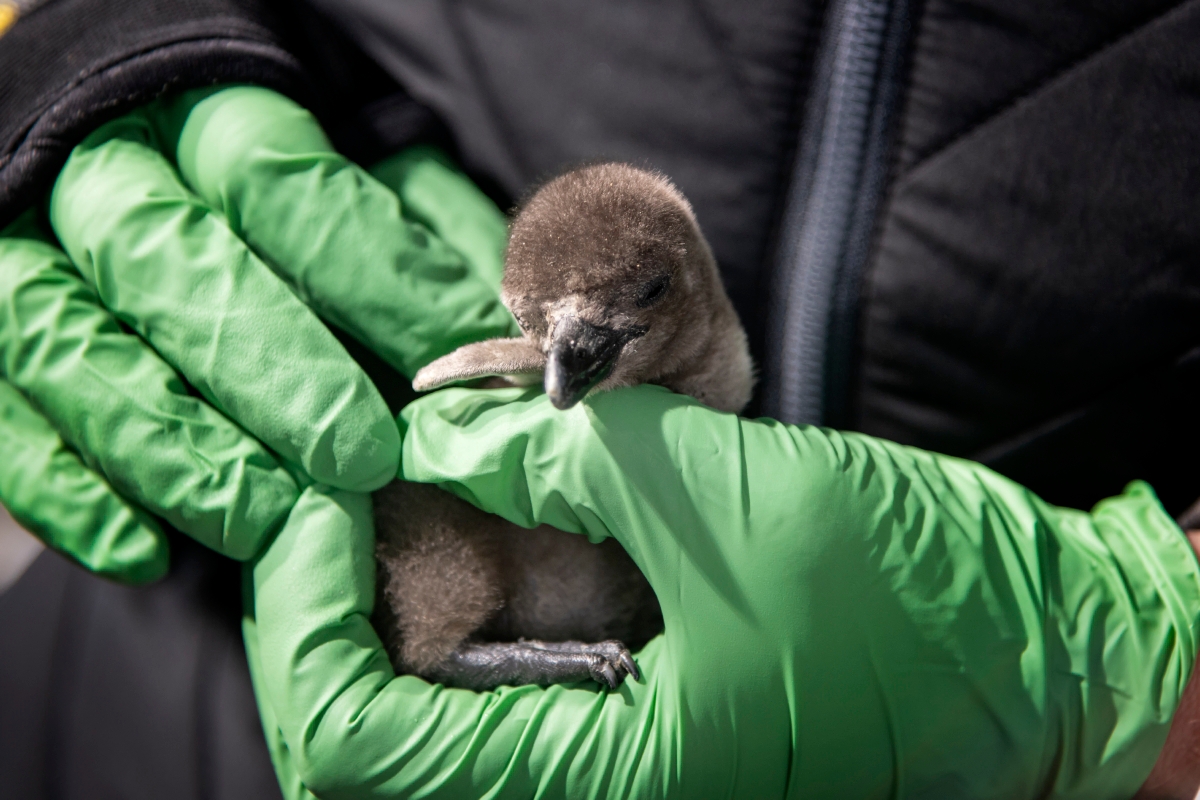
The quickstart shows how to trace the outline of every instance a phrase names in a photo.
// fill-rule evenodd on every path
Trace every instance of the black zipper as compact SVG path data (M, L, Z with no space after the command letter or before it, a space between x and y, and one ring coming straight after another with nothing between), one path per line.
M915 0L836 0L830 8L807 106L777 246L771 307L768 360L764 378L764 413L786 422L842 425L847 424L850 383L856 341L860 285L870 252L882 198L887 189L891 150L910 35L910 7Z

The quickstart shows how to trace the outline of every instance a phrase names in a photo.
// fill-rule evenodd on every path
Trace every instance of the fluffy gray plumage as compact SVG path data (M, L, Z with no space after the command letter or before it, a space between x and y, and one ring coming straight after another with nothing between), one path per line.
M512 224L502 295L525 335L464 346L420 370L413 383L418 390L495 375L516 383L543 382L554 405L566 409L593 391L650 382L690 395L719 410L739 412L751 397L753 370L744 333L722 285L716 264L686 199L664 176L626 165L602 164L564 174L542 187L519 212ZM530 532L480 510L434 487L397 481L375 494L379 579L375 621L397 670L471 689L505 684L562 682L591 678L613 686L636 669L626 647L639 647L662 628L661 613L649 584L616 541L593 545L583 537L542 526Z

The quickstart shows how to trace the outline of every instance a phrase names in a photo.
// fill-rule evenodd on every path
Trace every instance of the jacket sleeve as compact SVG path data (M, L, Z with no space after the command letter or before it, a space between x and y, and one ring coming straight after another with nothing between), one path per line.
M166 93L222 83L253 83L277 90L315 111L339 148L358 161L377 158L417 139L430 138L431 116L306 4L237 0L6 0L0 23L0 75L20 77L0 82L0 228L9 223L48 190L73 147L95 128Z

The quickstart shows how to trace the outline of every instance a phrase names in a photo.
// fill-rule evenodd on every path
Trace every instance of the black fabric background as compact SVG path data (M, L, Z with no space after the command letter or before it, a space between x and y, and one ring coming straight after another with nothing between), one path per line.
M88 573L54 553L44 551L22 577L0 597L0 793L11 800L120 798L126 800L266 800L282 796L270 763L251 688L240 633L239 566L179 537L173 540L173 568L167 580L145 588L123 587Z
M1170 510L1177 514L1200 493L1200 470L1190 455L1200 443L1193 401L1198 380L1194 359L1183 358L1200 344L1200 53L1200 4L1099 3L1086 13L1071 3L996 3L930 4L919 33L898 172L864 299L856 426L866 432L936 450L985 460L1054 502L1085 508L1137 477L1151 481Z

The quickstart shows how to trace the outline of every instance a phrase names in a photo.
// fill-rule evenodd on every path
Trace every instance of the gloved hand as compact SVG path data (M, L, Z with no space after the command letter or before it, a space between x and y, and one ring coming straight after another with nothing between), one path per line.
M513 334L516 324L497 298L506 232L503 216L469 181L428 148L413 149L379 166L377 180L336 153L311 114L264 88L236 87L191 92L105 124L76 148L52 189L47 224L32 211L0 234L0 378L0 499L18 520L53 546L98 572L134 582L157 578L166 568L166 547L156 516L226 555L246 560L282 524L303 486L314 480L348 490L373 491L396 475L400 441L384 400L319 317L344 330L406 374L467 341Z
M374 596L369 507L361 496L311 487L253 569L253 612L245 627L259 700L288 796L302 796L304 783L322 797L812 797L1113 798L1131 796L1150 771L1193 665L1200 612L1200 568L1187 541L1144 483L1098 505L1091 514L1053 507L982 466L853 434L740 419L652 386L603 393L564 413L535 390L445 390L419 400L403 411L402 477L439 484L525 527L545 522L596 539L615 535L642 569L661 601L666 630L636 655L643 677L609 693L593 685L503 688L482 695L394 676L368 618Z

